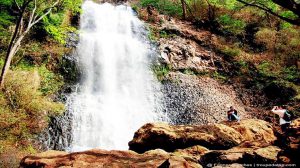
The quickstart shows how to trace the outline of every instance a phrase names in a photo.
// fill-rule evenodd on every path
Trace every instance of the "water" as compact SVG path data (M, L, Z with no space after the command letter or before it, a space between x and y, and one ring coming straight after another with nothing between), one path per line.
M131 8L123 5L115 6L107 3L103 4L97 4L91 1L85 1L82 7L83 13L81 17L80 30L80 37L77 49L80 65L83 70L83 75L81 83L78 90L68 98L68 109L73 116L73 122L72 129L73 138L70 151L79 151L93 148L112 149L128 149L128 142L133 138L134 132L144 124L150 122L162 120L163 116L158 112L161 111L159 85L150 69L151 56L149 56L150 46L147 42L146 34L142 22L135 15Z

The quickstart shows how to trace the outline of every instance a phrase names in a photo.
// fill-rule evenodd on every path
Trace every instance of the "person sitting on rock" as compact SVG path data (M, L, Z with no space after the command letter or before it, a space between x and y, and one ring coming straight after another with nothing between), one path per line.
M240 120L237 114L237 110L233 108L235 107L231 106L230 105L230 109L227 113L228 121L239 121Z
M271 111L279 116L280 120L279 118L279 123L281 127L281 129L284 133L287 130L290 125L291 121L290 119L291 115L287 112L287 109L280 106L274 106L272 110Z

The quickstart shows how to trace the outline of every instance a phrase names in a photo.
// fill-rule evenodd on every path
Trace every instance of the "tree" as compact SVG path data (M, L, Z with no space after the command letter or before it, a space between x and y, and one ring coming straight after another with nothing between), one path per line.
M14 5L16 6L17 10L17 16L15 28L11 39L9 45L7 49L5 61L2 70L0 78L0 86L3 87L6 73L8 72L13 57L19 49L21 45L21 42L31 29L34 25L41 21L44 17L50 13L54 7L58 5L59 1L59 0L50 1L39 0L39 2L36 1L38 0L14 0Z
M187 10L187 6L185 0L181 0L181 3L183 15L183 19L186 19Z
M256 7L269 13L291 24L300 26L300 1L298 0L236 0L248 6ZM271 3L273 3L278 5L294 13L294 17L289 17L281 15L272 9L269 5Z

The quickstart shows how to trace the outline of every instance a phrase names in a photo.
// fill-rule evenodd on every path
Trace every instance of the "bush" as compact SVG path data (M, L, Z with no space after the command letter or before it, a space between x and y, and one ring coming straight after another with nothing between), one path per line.
M19 110L23 111L28 114L36 115L45 114L52 115L59 114L65 110L63 104L53 102L46 97L44 97L39 89L40 87L41 79L37 71L33 70L34 71L12 71L7 74L6 80L4 86L4 90L3 94L8 101L8 104L11 110Z
M236 35L243 34L244 32L245 26L246 28L246 23L244 21L232 18L232 17L226 14L224 15L219 16L217 20L221 26L224 31L226 32L233 33L231 34Z
M152 69L156 76L159 81L162 81L167 74L169 74L170 70L171 72L171 67L168 65L155 65Z
M51 71L48 70L45 66L46 65L43 65L37 69L41 77L41 81L40 83L41 85L39 89L42 93L44 95L51 95L57 93L62 86L64 85L63 78L62 76L55 74Z
M2 143L6 143L23 142L25 146L27 141L34 136L34 134L39 132L47 126L48 116L61 114L64 110L64 105L58 102L54 102L50 99L46 97L42 96L42 94L39 90L40 84L40 77L37 71L9 71L7 74L3 89L0 93L0 140L6 141Z
M293 82L297 82L298 79L299 81L300 77L300 72L297 68L296 66L292 66L290 67L285 67L281 73L282 78L289 81Z
M257 43L265 45L267 49L274 49L276 40L277 36L276 38L277 31L271 29L265 28L263 28L259 30L255 35L255 40Z
M142 7L152 6L156 8L160 13L166 14L174 16L182 16L182 11L180 2L177 0L173 1L169 0L141 0L140 4L141 4Z
M222 74L216 71L214 71L211 75L212 78L223 81L223 82L228 81L228 78Z
M263 61L262 63L257 66L258 72L264 77L276 77L278 75L277 70L277 69L273 63L267 61Z
M239 48L235 47L223 46L225 47L223 47L219 49L221 53L226 55L230 57L231 58L235 57L239 55L240 55L241 51Z

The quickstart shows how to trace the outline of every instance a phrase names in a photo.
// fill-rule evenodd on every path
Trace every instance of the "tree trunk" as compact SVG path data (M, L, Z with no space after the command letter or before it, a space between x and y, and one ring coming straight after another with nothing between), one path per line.
M182 7L183 15L183 19L187 19L186 18L187 9L185 0L181 0Z
M4 86L5 76L8 71L13 57L17 51L20 45L23 38L24 38L25 34L22 34L12 46L11 48L7 53L4 65L2 69L1 75L0 78L0 84L1 88Z

